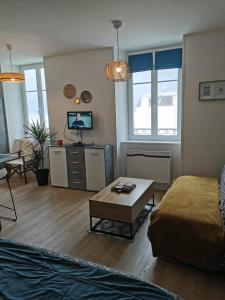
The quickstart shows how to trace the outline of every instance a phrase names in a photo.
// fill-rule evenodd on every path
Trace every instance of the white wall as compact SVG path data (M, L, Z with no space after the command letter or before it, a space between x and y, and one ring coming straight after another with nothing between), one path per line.
M199 85L200 81L225 80L225 30L220 30L184 36L184 65L183 92L184 92L183 107L183 174L187 174L218 177L222 167L225 162L225 100L203 101L198 101Z
M109 81L105 78L104 71L106 62L113 59L113 48L93 50L76 53L62 55L51 57L46 57L44 60L46 79L50 128L53 128L57 133L56 139L63 139L65 142L72 143L64 138L63 134L66 123L66 111L83 111L88 110L93 111L94 119L94 129L89 131L84 131L84 142L88 143L105 144L109 143L115 145L115 156L116 154L116 125L115 102L115 94L114 83ZM69 83L74 84L77 89L77 96L80 97L80 95L83 90L87 90L91 92L93 99L89 104L82 103L79 105L75 105L72 100L65 98L63 94L63 87ZM71 136L70 131L66 130L67 136L73 139L75 138Z
M123 160L121 142L127 141L128 137L128 111L127 86L127 82L117 82L115 85L115 93L116 115L116 126L117 148L117 174L119 177L122 173L123 164ZM127 61L127 56L126 52L120 51L120 59ZM116 60L117 54L117 49L115 49L114 56Z
M15 140L24 136L24 129L23 127L24 121L23 104L22 99L21 84L13 83L3 83L3 89L5 105L5 109L7 125L8 133L9 147L9 151L12 152L18 150L17 147L17 143L16 145ZM3 65L2 64L1 69L2 72L6 72L10 71L10 66L8 65ZM13 66L13 71L18 72L18 67Z

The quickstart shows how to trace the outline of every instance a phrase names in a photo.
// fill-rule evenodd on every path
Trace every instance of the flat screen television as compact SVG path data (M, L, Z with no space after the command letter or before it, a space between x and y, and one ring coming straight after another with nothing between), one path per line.
M72 112L67 112L67 119L68 129L76 129L89 130L93 129L93 116L91 111L74 111Z

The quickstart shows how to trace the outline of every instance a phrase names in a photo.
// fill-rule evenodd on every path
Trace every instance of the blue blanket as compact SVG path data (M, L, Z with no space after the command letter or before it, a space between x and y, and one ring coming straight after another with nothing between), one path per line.
M118 272L107 269L98 265L85 262L78 259L63 256L41 249L21 244L15 241L3 240L0 239L0 299L6 299L25 300L29 299L52 300L64 299L65 300L74 299L78 300L83 299L94 299L98 300L103 299L116 299L130 300L137 299L154 299L158 299L162 300L167 299L179 299L179 298L165 290L153 285L124 275Z

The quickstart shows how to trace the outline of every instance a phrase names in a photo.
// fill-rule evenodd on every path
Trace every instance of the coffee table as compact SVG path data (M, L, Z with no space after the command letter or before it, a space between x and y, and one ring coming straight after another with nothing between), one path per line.
M143 222L139 223L137 227L138 228L134 228L134 222L147 204L149 207L149 213L154 205L154 180L149 180L141 179L124 177L120 177L113 182L91 198L89 200L90 229L91 232L95 232L104 233L125 238L133 241L135 234ZM115 221L128 224L130 231L130 236L125 235L117 234L108 231L97 229L97 228L103 220L108 220ZM123 184L128 183L136 184L136 188L131 192L129 194L112 192L111 189L114 185L119 183ZM100 219L93 226L92 217ZM147 203L152 199L152 204Z

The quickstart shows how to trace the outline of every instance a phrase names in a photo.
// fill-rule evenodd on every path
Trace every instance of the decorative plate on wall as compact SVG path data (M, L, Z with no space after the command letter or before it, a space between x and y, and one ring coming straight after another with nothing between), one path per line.
M81 98L82 102L87 103L91 102L92 98L92 96L90 92L88 91L83 91L81 94Z
M76 90L75 86L71 84L67 84L67 86L66 84L63 90L63 93L65 97L69 99L73 99L74 98L76 94Z

